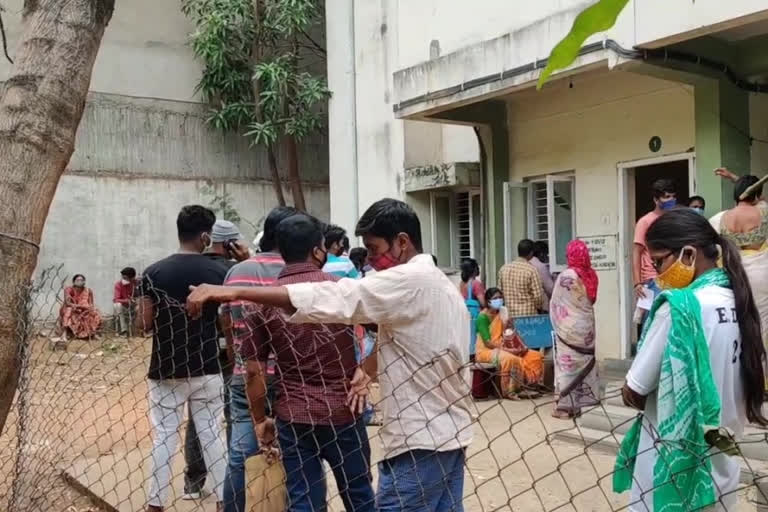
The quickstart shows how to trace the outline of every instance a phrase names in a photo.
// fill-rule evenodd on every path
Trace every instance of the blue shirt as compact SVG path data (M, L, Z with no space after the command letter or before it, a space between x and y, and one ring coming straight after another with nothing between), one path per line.
M332 274L340 278L348 278L357 279L359 276L357 269L349 258L345 256L336 256L329 253L327 260L322 270L324 272Z

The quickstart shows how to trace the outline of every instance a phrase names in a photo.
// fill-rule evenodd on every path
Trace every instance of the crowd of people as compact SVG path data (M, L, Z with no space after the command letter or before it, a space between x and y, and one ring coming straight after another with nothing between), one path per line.
M131 271L118 284L127 288L136 278L135 292L118 311L131 310L137 331L153 335L148 374L149 416L153 439L147 511L159 512L167 505L172 478L172 458L181 440L179 427L187 414L184 499L203 499L206 486L215 494L219 510L244 512L247 487L246 460L255 454L279 452L286 477L289 511L324 510L327 502L324 463L329 463L346 510L462 510L465 449L472 441L472 410L465 365L468 355L464 332L469 319L464 304L453 283L422 250L420 220L406 203L387 199L373 204L358 221L355 235L363 238L364 248L350 252L348 235L339 226L326 226L312 216L289 207L275 208L266 218L256 254L249 254L234 224L218 221L208 208L193 205L182 208L176 221L180 250L146 268L139 278ZM371 487L368 386L374 378L380 383L382 399L380 436L384 450L377 490Z
M528 347L515 326L515 318L548 314L553 330L555 382L554 418L571 420L599 402L595 312L599 283L585 242L573 239L566 248L567 269L554 276L550 271L547 244L522 239L517 246L518 258L499 268L498 287L484 288L477 260L463 260L458 289L422 249L420 220L406 203L386 198L372 205L359 220L354 235L362 238L364 247L351 249L347 232L287 206L274 209L266 218L256 254L249 251L236 226L201 206L185 206L176 219L180 250L148 267L139 278L134 268L124 268L114 290L114 311L119 332L131 330L152 334L152 353L148 371L149 413L153 434L148 512L163 511L172 481L171 459L180 441L179 426L187 413L184 498L202 499L207 481L222 511L245 511L247 459L258 453L281 454L290 511L324 509L327 497L324 463L329 463L346 510L462 510L465 450L472 440L473 418L467 361L493 366L498 374L503 398L536 398L543 387L544 354ZM727 498L738 482L739 464L723 453L709 452L710 464L695 464L709 451L734 441L749 422L768 425L761 408L764 399L768 256L768 211L759 179L719 169L718 175L734 181L736 206L707 220L705 198L696 196L680 207L673 182L662 179L653 184L654 209L637 221L631 262L640 342L622 392L626 404L645 412L624 439L616 463L615 491L632 490L632 509L651 510L682 499L704 506ZM66 290L60 326L74 337L89 337L102 322L83 276L77 275ZM384 451L376 490L371 485L368 386L376 378L381 386L381 440ZM688 477L671 485L669 475L683 471ZM660 438L684 443L657 443Z

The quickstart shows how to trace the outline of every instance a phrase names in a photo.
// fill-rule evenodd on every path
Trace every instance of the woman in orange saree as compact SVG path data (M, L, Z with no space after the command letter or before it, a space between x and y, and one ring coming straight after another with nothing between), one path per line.
M486 307L477 318L477 334L475 362L494 364L500 375L501 392L505 398L534 398L540 395L535 389L541 384L543 376L543 358L540 352L527 348L517 332L505 333L505 329L510 329L508 314L504 305L502 292L497 288L490 288L485 292Z
M85 276L78 274L73 277L73 285L64 289L64 303L60 311L60 326L66 339L70 332L76 339L89 339L94 337L101 323L101 317L94 305L93 291L85 286Z

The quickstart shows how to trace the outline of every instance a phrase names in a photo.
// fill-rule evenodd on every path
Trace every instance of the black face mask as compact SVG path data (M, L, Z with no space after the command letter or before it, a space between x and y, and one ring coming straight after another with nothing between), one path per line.
M316 258L315 259L319 264L319 268L322 269L325 265L327 262L328 256L328 252L329 251L318 248L316 249L320 250L323 254L323 258L319 259L314 256L314 251L312 256Z

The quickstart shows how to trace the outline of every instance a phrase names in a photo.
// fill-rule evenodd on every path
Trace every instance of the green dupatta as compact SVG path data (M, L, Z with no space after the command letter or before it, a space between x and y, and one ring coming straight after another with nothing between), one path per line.
M658 431L659 439L654 448L658 450L653 472L653 509L657 512L667 512L698 509L715 503L715 489L712 481L710 458L707 453L710 447L705 438L705 432L719 427L721 407L719 396L711 371L709 349L703 330L700 305L693 292L708 286L730 287L730 281L724 269L716 269L701 275L688 288L663 292L654 302L639 345L640 349L656 312L665 302L670 305L672 324L662 359L657 396ZM613 479L613 491L618 493L631 489L642 424L640 415L623 439L615 464Z

